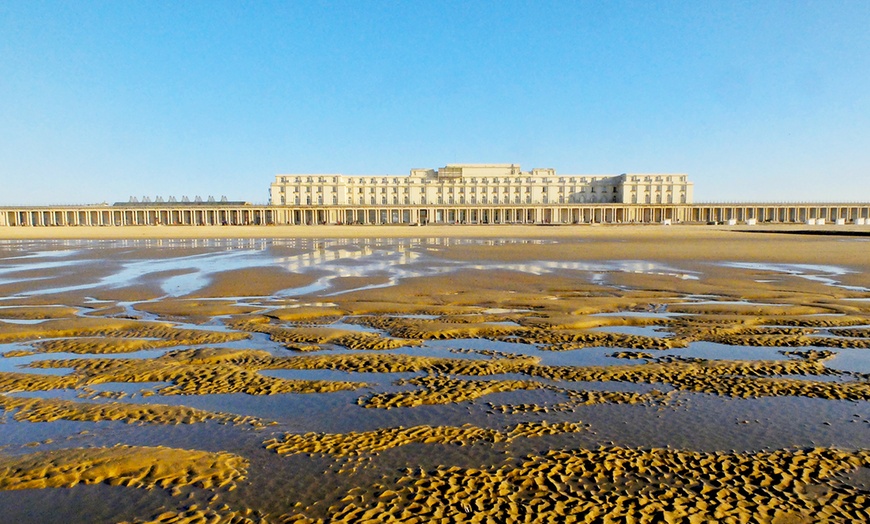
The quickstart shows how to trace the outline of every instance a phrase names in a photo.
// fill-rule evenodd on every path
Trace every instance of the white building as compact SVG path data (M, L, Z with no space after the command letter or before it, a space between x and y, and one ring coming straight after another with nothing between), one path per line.
M525 173L516 164L453 164L437 169L413 169L409 176L354 176L318 174L277 175L270 187L270 206L225 200L165 201L161 199L75 206L0 206L0 227L21 226L231 225L404 224L661 224L676 223L753 224L763 223L827 225L853 224L863 226L870 223L870 204L865 202L841 203L739 203L693 204L693 186L684 174L558 175L553 169L534 169Z
M524 172L515 164L450 164L439 169L412 169L409 176L352 176L337 174L279 174L270 187L270 204L276 206L340 206L344 207L419 206L443 205L450 206L565 204L602 203L671 204L687 204L692 202L692 185L685 174L560 175L550 168L539 168Z

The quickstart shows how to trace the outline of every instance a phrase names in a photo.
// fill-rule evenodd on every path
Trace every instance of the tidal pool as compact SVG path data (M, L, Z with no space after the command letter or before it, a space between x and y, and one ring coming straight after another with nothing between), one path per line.
M195 484L148 489L112 485L111 477L91 485L0 492L5 519L34 522L115 522L154 519L168 511L183 521L222 517L323 522L339 512L346 523L360 517L378 502L461 470L468 480L505 474L478 491L446 496L440 503L453 516L478 507L475 497L497 485L527 504L555 503L568 496L562 487L521 488L522 479L537 478L525 463L562 471L569 457L594 455L600 463L635 453L730 453L728 462L762 460L755 455L772 450L840 448L858 463L870 449L870 342L860 329L870 325L865 286L844 285L840 278L861 275L867 268L840 264L833 253L831 265L724 260L712 264L687 257L647 259L642 247L617 261L587 257L589 240L535 241L416 238L0 242L0 402L4 406L0 458L50 462L51 450L104 448L119 444L233 454L246 466L232 488ZM340 458L319 452L278 454L265 444L296 437L311 448L319 441L357 443L361 450L378 449L379 433L424 435L388 444L382 451L360 451ZM804 497L803 486L788 486L774 492L748 487L784 507L784 500L801 500L807 518L821 511ZM62 319L3 318L3 308L73 307ZM759 288L758 271L797 277L802 285L792 288L785 277L774 289ZM849 483L840 475L819 485L838 486L851 497L868 496L866 487ZM572 498L594 493L592 487L574 483L581 475L565 474ZM705 314L668 313L668 305L717 306ZM80 344L83 352L39 352L50 342ZM638 489L661 489L652 476L630 480ZM393 501L427 518L432 507ZM196 296L221 278L220 296ZM161 347L116 353L109 351L153 342ZM274 292L258 294L249 291L261 278ZM823 301L828 313L797 314ZM738 477L727 472L716 483L736 486ZM614 492L635 492L612 479ZM685 471L681 475L712 475L710 471ZM835 329L853 327L847 337Z

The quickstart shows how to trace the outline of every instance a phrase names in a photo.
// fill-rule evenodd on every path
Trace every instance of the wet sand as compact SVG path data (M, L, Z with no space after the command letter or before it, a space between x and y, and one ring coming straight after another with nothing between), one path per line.
M0 457L0 489L13 490L63 487L106 482L132 487L149 488L157 487L168 488L192 485L207 489L214 487L219 488L244 479L246 464L244 459L224 453L217 454L160 447L149 448L124 446L116 446L108 448L69 449L35 453L14 457Z
M34 489L56 513L89 505L108 522L312 522L607 521L860 521L870 519L870 242L860 237L750 233L702 226L526 227L431 227L413 228L9 228L15 231L62 232L69 240L0 243L0 403L5 415L0 454L0 503L16 519L52 521L42 509L15 503L11 490ZM250 235L251 242L211 244L208 235ZM93 484L124 488L93 498Z
M131 238L155 239L162 238L254 238L262 237L277 238L359 238L392 237L412 238L423 237L454 237L469 236L477 238L534 238L576 235L577 230L625 230L644 231L653 229L686 228L706 230L721 230L791 232L809 236L832 234L847 235L860 235L870 233L870 226L843 225L810 226L799 224L758 224L753 226L739 225L732 226L682 225L663 226L655 224L631 225L627 224L611 225L602 224L586 225L524 225L520 224L484 225L449 225L432 224L424 226L388 225L254 226L141 226L106 227L71 226L33 227L10 227L0 228L0 238L51 239L77 238L88 239L108 239Z

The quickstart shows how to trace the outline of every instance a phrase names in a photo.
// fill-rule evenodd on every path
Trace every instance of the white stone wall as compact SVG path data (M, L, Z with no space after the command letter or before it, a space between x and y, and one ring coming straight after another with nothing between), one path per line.
M685 174L620 174L622 194L622 202L644 204L687 204L693 202L693 185Z
M350 176L335 174L279 174L270 188L271 205L365 205L425 205L522 204L601 203L692 203L692 185L685 174L562 175L557 174L554 169L535 169L524 173L517 164L452 164L439 169L412 169L409 176Z

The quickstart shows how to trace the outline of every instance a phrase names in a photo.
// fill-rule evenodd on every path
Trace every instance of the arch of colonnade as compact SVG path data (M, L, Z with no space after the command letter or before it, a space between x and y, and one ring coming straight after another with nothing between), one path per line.
M400 206L180 206L166 207L144 206L90 206L8 207L0 208L0 226L119 226L142 225L261 225L376 224L596 224L653 223L731 223L870 224L870 203L852 204L708 204L660 205L638 204L519 205L485 206L476 205Z
M66 206L60 207L0 208L0 226L121 226L144 225L262 225L272 223L271 210L267 207L229 207L225 208L187 207L160 208L142 207L125 207Z

